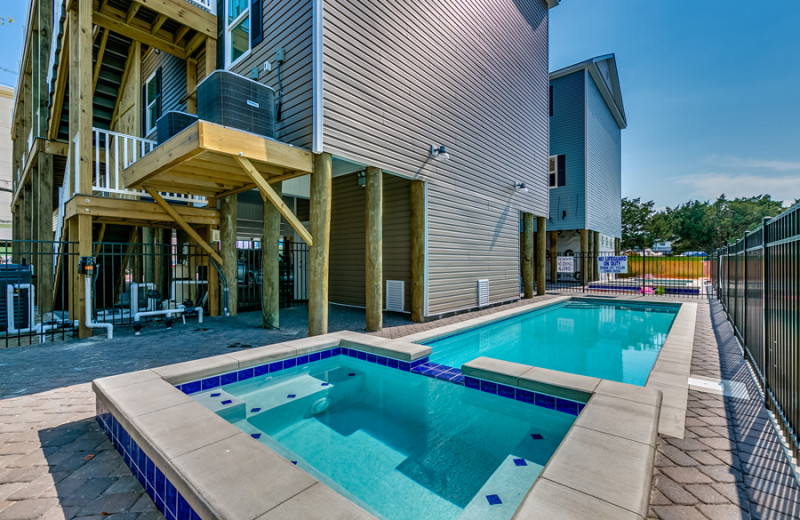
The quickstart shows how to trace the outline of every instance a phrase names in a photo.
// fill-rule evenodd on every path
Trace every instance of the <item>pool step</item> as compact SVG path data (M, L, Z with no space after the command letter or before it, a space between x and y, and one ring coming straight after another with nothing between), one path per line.
M485 483L480 490L465 508L458 520L489 520L495 518L510 518L526 495L532 484L542 471L544 466L514 455L509 455Z
M240 399L219 388L210 390L195 394L192 397L205 406L225 419L231 421L238 420L239 417L243 417L245 413L245 403Z

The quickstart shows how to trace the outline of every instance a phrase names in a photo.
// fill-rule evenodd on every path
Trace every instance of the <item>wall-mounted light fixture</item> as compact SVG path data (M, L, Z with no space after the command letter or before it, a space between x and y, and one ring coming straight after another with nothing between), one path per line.
M519 193L528 193L529 190L524 182L519 182L514 185L514 187L515 191Z
M359 186L364 187L365 187L366 183L366 171L362 171L357 173L357 181Z
M450 157L446 150L446 147L443 145L440 146L432 145L430 149L430 156L438 160L449 160Z

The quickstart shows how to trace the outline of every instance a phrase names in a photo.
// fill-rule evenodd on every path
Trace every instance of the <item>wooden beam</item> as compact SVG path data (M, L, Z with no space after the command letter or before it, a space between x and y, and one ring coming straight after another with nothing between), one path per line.
M49 140L56 140L58 133L60 120L68 78L69 51L70 17L68 16L64 23L61 48L58 59L58 68L56 74L56 83L53 94L53 102L50 109L48 132L47 136Z
M522 251L521 259L522 265L522 272L523 292L524 298L532 298L534 294L535 275L534 270L534 215L530 213L523 213Z
M424 181L414 179L411 183L411 298L411 320L417 322L423 322L425 318L425 285L426 247L425 243L426 229L426 187Z
M130 6L126 14L126 23L130 24L142 6L137 1L133 1ZM103 11L102 7L99 11Z
M332 156L326 152L315 156L315 165L310 184L310 209L311 231L314 238L314 245L310 248L308 273L309 277L309 301L308 305L309 321L309 336L326 334L328 330L328 290L329 268L331 211L332 181Z
M145 7L157 13L165 15L170 19L185 25L189 26L193 29L209 37L216 38L217 32L217 17L190 2L184 1L144 0L136 0Z
M40 150L49 154L64 157L68 156L68 145L62 142L46 140L43 140L43 146Z
M98 50L93 77L92 86L92 94L94 95L99 77L100 71L102 66L102 62L108 39L110 31L106 29L101 40L100 46Z
M173 39L173 43L177 44L184 38L191 28L187 25L182 25L175 33Z
M197 84L197 60L193 58L187 58L186 63L186 89L187 93L186 102L186 111L191 114L197 114L197 97L195 92Z
M114 130L119 116L120 105L122 98L122 94L132 70L134 59L138 59L136 48L141 48L136 44L139 42L132 42L130 47L128 56L125 63L123 75L120 82L120 87L118 91L118 95L115 101L115 106L112 114L111 123L111 129Z
M546 217L537 217L536 250L536 294L541 296L545 294L546 286L546 244L547 240L546 233Z
M221 199L220 210L220 250L225 262L221 269L224 276L228 283L228 312L230 316L235 316L238 312L238 262L236 249L237 229L237 198L233 196Z
M124 19L98 12L94 12L94 22L98 25L124 36L173 55L181 59L186 59L186 52L185 48L176 45L170 40L166 40L134 25L126 23Z
M144 189L154 199L158 205L162 207L179 226L204 250L220 265L223 265L223 261L219 254L196 232L182 216L177 213L174 208L163 199L158 192L149 187L145 186Z
M207 37L200 33L196 33L187 43L185 48L187 56L190 56L197 52L207 38Z
M266 329L278 329L280 324L280 259L279 244L281 232L281 214L273 204L269 204L265 201L262 214L263 219L262 232L262 275L261 294L262 316L262 327ZM282 193L282 185L278 184L274 190L279 197ZM284 255L291 255L292 251L284 244Z
M106 230L107 226L107 224L102 222L98 237L97 242L95 249L94 256L99 256L100 251Z
M77 179L78 193L90 194L92 189L92 123L93 119L92 94L92 43L91 39L92 23L92 2L82 1L69 13L70 23L69 84L70 95L69 100L69 144L79 135L77 150L73 147L69 159L72 165L78 162L78 168L71 168L72 179ZM75 162L73 153L77 154L78 160Z
M381 169L373 167L367 167L365 172L366 182L366 209L365 213L366 229L365 272L366 332L374 332L382 330L383 324L383 251L382 243L383 233L383 174Z
M591 266L591 261L589 258L589 231L586 229L580 229L580 265L581 277L584 284L590 282L589 278Z
M174 219L157 204L150 202L95 196L76 196L69 200L65 207L65 220L80 214L92 215L97 221L125 223L127 221L143 222L152 227L159 225L174 225ZM215 209L209 209L183 205L170 206L190 225L205 226L219 226L219 212Z
M203 152L198 143L198 128L199 122L193 124L129 167L123 172L124 186L133 188L137 187L163 171L185 160L189 157Z
M37 283L37 295L40 314L53 311L52 293L53 289L53 251L52 242L54 238L52 226L53 206L53 156L42 152L38 160L37 179L35 184L36 198L37 222L38 226L37 235L39 254L38 258Z
M212 38L206 38L205 43L205 75L208 76L217 68L216 65L217 56L216 49L217 44L216 39Z
M153 22L151 29L151 34L156 34L167 20L167 16L163 14L159 14Z
M281 197L273 189L247 159L242 157L236 157L237 162L253 181L259 190L265 203L270 201L308 246L313 246L312 236L305 227L283 201Z

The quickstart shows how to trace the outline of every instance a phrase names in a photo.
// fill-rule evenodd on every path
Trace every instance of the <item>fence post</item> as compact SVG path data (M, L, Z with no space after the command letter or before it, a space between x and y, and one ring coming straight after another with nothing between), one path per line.
M748 305L748 261L747 240L748 232L745 231L743 241L743 287L742 322L741 333L742 337L743 353L748 349L747 341L747 335L748 321L747 317Z
M769 258L768 237L767 228L770 217L764 217L762 221L762 246L763 250L762 261L762 335L763 346L762 359L763 366L761 370L763 379L764 401L765 407L768 407L769 371L769 342L770 338L769 325L769 314L768 310L769 302Z

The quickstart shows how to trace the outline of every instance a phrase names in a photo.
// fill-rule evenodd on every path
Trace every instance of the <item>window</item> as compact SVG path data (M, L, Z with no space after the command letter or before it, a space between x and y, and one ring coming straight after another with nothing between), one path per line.
M227 0L226 25L225 46L226 44L226 65L228 68L250 52L250 0Z
M553 188L565 186L566 182L565 159L565 155L555 155L549 157L549 187Z
M553 85L549 86L549 116L553 116Z
M156 123L161 114L161 67L147 79L145 86L144 96L145 104L145 135L149 135L156 127Z

